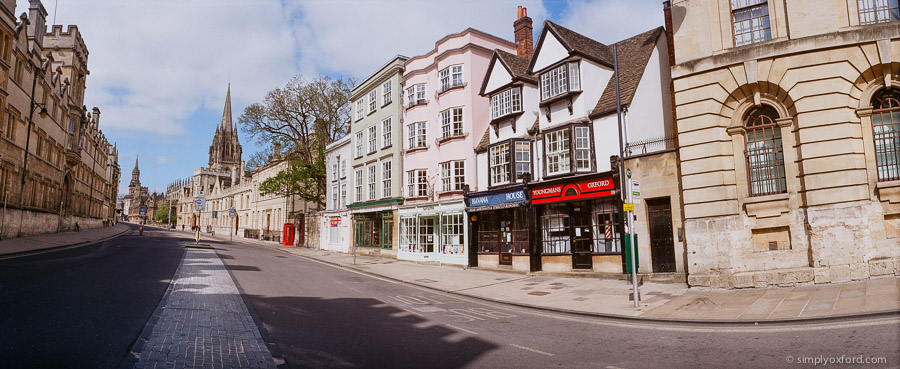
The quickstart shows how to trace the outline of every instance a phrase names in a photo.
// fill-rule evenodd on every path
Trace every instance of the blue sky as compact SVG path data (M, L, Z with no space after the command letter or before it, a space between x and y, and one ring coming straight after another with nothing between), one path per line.
M170 181L192 175L194 168L208 165L208 148L221 117L227 85L231 81L234 124L247 105L261 101L267 91L284 85L295 74L312 77L317 74L354 77L361 81L397 53L412 57L429 51L440 37L472 27L512 41L517 4L527 7L537 35L545 18L608 44L663 24L661 0L465 0L453 1L431 0L191 0L124 1L120 0L42 0L49 14L47 24L78 25L90 52L85 106L101 108L100 126L107 138L118 145L123 178L118 191L125 194L135 159L139 154L142 185L161 192ZM239 133L245 157L263 148L243 132ZM28 0L17 0L17 14L27 10Z

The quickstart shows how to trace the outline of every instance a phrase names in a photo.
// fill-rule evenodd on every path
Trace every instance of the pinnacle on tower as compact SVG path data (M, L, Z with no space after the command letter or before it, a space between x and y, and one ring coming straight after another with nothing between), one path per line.
M138 157L140 156L136 155L135 167L134 168L133 172L139 172L138 161Z
M231 104L230 91L230 83L229 81L226 97L222 120L221 125L223 132L229 132L233 129L232 116Z

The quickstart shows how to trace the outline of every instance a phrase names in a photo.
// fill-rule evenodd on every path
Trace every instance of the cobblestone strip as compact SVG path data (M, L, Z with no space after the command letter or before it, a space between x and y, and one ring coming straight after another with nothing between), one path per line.
M148 323L154 325L142 347L134 346L140 352L135 368L276 368L276 364L229 273L213 250L190 250L186 252L167 295L154 314L159 319Z

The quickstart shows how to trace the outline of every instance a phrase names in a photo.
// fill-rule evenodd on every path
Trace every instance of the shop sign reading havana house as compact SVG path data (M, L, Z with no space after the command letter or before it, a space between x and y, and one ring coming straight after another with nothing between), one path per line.
M562 201L587 199L599 197L610 196L615 193L615 185L611 177L605 177L603 178L596 178L580 181L573 184L561 184L537 187L532 190L532 204L538 204Z
M524 205L521 203L527 201L525 191L520 189L515 191L480 196L476 196L469 198L469 207L479 207L483 209L491 209L481 207L489 207L504 208L512 206L517 206Z

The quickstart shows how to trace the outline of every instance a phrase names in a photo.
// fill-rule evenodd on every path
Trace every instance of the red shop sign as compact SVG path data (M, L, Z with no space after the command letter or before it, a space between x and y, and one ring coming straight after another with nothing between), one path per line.
M330 220L330 225L331 227L335 227L339 226L341 222L341 218L339 217L331 217Z
M535 187L532 191L532 203L537 204L571 200L586 199L598 197L610 196L614 194L615 184L610 176L579 181L575 183L566 183L548 186Z

